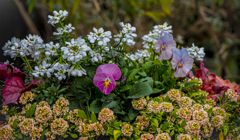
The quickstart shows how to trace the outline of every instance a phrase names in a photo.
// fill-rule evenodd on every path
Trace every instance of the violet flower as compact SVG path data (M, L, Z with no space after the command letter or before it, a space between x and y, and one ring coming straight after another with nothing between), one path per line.
M159 53L161 50L161 55L159 56L159 60L167 60L171 58L173 51L176 47L176 43L173 39L173 36L167 32L163 31L161 32L161 36L158 40L155 45L155 50L156 48L155 52Z
M93 81L94 85L98 87L105 95L107 95L115 88L116 84L115 80L119 80L121 76L121 71L119 67L117 65L113 64L107 64L105 65L100 65L97 69L96 74L93 79Z
M194 60L191 58L189 56L188 52L186 48L182 48L181 50L177 49L173 50L173 57L171 62L172 64L172 68L176 68L177 66L177 69L175 73L174 74L175 77L185 77L187 74L192 68Z

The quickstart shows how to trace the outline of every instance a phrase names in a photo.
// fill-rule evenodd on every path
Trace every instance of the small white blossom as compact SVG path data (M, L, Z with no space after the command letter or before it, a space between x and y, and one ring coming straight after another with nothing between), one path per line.
M90 52L92 58L91 61L94 62L98 62L103 60L101 59L103 59L101 54L97 52L93 51Z
M19 39L15 37L14 37L10 40L8 40L2 48L2 49L4 52L4 56L11 55L11 58L13 58L12 55L12 48L11 50L12 46L14 46L15 43L19 44L20 43L20 39Z
M49 21L48 19L48 23L52 25L53 26L58 23L59 23L60 20L64 20L68 15L68 13L65 9L64 11L60 10L59 12L55 11L53 11L53 15L55 16L48 15Z
M197 60L202 61L205 55L204 50L204 48L203 47L199 48L198 47L193 44L195 43L193 43L191 48L187 48L188 53L190 57Z
M69 70L67 69L69 69L69 65L67 63L65 64L56 63L55 65L54 63L53 69L57 70L59 72L53 74L58 78L58 80L62 81L60 80L66 79L66 74Z
M26 40L29 44L30 46L33 45L38 44L42 44L43 42L42 38L41 37L37 35L33 35L29 34L26 38Z
M53 32L53 35L62 35L64 30L62 29L64 28L57 28L57 32Z
M83 59L83 57L87 56L87 53L86 52L91 50L87 45L84 39L80 38L79 38L75 40L73 39L72 38L71 42L66 42L67 46L68 47L62 47L61 49L63 52L63 56L62 56L63 58L69 60L67 61L71 61L74 64L82 59Z
M145 58L146 60L150 58L150 54L148 50L144 49L146 50L136 50L138 51L133 54L126 54L127 58L128 57L133 61L137 61L141 63L145 62L144 61Z
M101 46L107 46L107 44L110 40L112 38L111 33L110 31L106 31L105 33L103 28L98 29L98 30L95 28L93 28L94 33L92 32L89 33L91 34L86 36L88 36L88 40L92 43L93 43L97 40L98 41L98 45Z
M51 77L51 73L55 72L54 71L54 69L49 67L51 67L51 64L46 63L46 61L44 61L43 60L42 65L38 66L40 67L36 66L33 68L35 69L32 74L37 77L44 76L45 73L49 79Z
M160 34L162 30L163 31L164 29L165 32L172 33L172 29L171 31L172 27L171 24L169 27L167 22L166 21L163 25L156 25L152 28L154 28L153 32L156 33Z
M57 56L58 52L57 54L57 51L60 46L59 43L54 44L53 42L49 42L51 43L47 43L46 46L45 50L46 50L45 54L48 59L51 57L49 56Z
M86 72L87 71L82 68L80 69L73 68L75 67L73 65L68 71L68 75L77 76L82 77L80 76L87 75Z
M11 46L11 50L10 52L11 58L16 58L18 55L22 55L20 56L24 57L28 55L29 55L29 53L28 42L25 40L21 40L20 42L16 42Z
M69 33L71 33L73 29L74 31L75 27L74 26L73 28L71 23L67 25L65 25L64 30L64 32Z
M121 41L120 40L121 37L122 39L120 45L122 45L124 41L125 43L126 41L127 45L132 46L130 45L135 45L135 43L134 38L137 37L137 34L133 33L136 31L136 28L131 26L131 24L130 23L126 23L125 26L123 22L121 22L119 23L122 28L123 28L121 32L120 33L120 34L114 36L115 38L114 40L117 42Z

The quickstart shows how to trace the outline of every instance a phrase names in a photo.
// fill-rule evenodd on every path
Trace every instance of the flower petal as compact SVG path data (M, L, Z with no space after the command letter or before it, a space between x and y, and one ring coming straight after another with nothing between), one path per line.
M175 69L181 59L179 56L173 56L171 63L172 63L172 68L174 68Z
M174 74L175 77L185 77L187 73L186 74L182 68L177 68L177 70Z
M105 81L103 80L106 79L108 77L107 74L103 73L98 73L94 76L93 81L94 85L97 86L99 85L97 84L101 81Z
M160 57L159 55L159 60L163 60L161 59L166 60L167 60L171 58L172 54L172 49L171 48L167 48L164 50L162 50Z
M119 80L121 77L121 71L119 67L115 64L105 64L107 65L102 65L97 68L96 74L99 73L104 73L108 76L112 75L115 80Z
M158 40L155 45L155 52L158 53L159 53L163 42L162 40L158 39Z
M176 42L173 40L169 41L166 42L168 48L170 48L175 49L176 47Z

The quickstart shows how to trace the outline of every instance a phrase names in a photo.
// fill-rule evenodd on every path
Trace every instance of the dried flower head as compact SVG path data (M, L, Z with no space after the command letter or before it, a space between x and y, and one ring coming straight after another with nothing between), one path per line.
M149 125L150 119L149 121L145 115L141 115L143 116L137 116L136 121L136 123L140 122L141 129L140 127L141 131L142 130L148 127Z
M68 118L70 121L71 122L78 126L81 124L82 120L80 117L79 112L78 114L78 109L74 109L74 110L69 112Z
M219 129L223 126L224 122L224 117L220 116L221 115L217 115L211 119L211 124L218 129Z
M147 102L145 98L144 97L140 97L142 98L134 99L132 101L132 105L135 110L140 110L144 109L144 108L147 104Z
M41 123L45 123L53 118L52 116L52 112L50 108L51 107L45 106L43 107L38 107L35 112L35 118L37 122Z
M140 139L143 140L154 140L154 136L151 134L142 134Z
M208 122L209 122L209 120L208 113L202 109L200 110L195 110L193 113L193 120L194 120L198 121L200 125L202 125Z
M154 100L150 101L148 104L148 108L147 109L151 114L151 112L158 113L161 111L161 105L156 101L152 101Z
M202 125L200 133L201 133L204 138L207 138L212 136L213 130L214 129L211 124L212 123L207 122Z
M3 108L0 112L2 113L0 114L6 115L9 110L9 108L6 104L6 106L3 106Z
M121 131L124 136L130 137L131 136L133 131L133 127L129 124L126 124L122 126Z
M33 119L29 118L25 118L19 125L20 127L21 133L27 136L28 136L29 133L31 133L32 129L36 123Z
M158 134L155 139L156 140L171 140L171 138L168 133L160 133L162 134Z
M192 99L188 97L181 97L179 101L178 102L179 106L182 107L191 107L192 105Z
M226 93L225 94L231 102L232 101L233 101L237 102L238 96L236 92L231 89L228 89Z
M20 102L23 106L24 105L28 103L31 103L34 99L34 95L31 91L27 91L21 95L19 99L19 104Z
M54 120L53 121L51 124L51 132L56 135L64 135L67 130L69 127L67 120L66 122L63 118L59 118Z
M190 120L192 115L192 111L186 107L182 108L181 108L177 111L176 115L177 114L179 118L183 119Z
M65 114L69 109L67 106L69 105L69 101L62 97L60 97L55 103L53 106L53 112L55 116L61 116Z
M217 115L224 116L222 117L226 118L226 113L225 109L224 109L220 107L214 107L213 110L213 112L215 116Z
M0 139L3 140L9 140L14 139L13 135L12 131L13 133L13 130L9 124L7 125L3 125L5 126L0 127Z
M99 120L101 121L101 123L108 122L109 122L115 119L113 111L108 108L104 108L104 110L103 108L99 114L98 119Z
M199 123L200 122L198 122L194 120L190 120L192 121L188 121L186 124L184 128L187 132L187 133L192 135L197 134L199 134L200 130L200 126L201 127Z
M178 101L181 97L181 92L177 89L171 89L171 90L167 92L167 95L171 101Z
M192 140L191 135L187 134L180 134L179 136L178 134L177 140Z
M164 102L163 101L160 105L161 107L161 111L166 112L172 112L173 108L173 107L172 103Z

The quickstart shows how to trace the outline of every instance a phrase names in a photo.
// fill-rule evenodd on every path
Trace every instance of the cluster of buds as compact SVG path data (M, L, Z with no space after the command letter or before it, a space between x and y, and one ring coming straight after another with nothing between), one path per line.
M133 127L129 124L126 124L122 126L121 131L124 136L130 137L131 136L133 131Z
M194 77L190 78L192 79L184 80L184 83L189 82L196 82L196 84L192 87L191 88L192 90L201 89L202 87L203 82L202 79Z
M19 99L19 104L20 102L23 106L24 105L28 103L31 103L34 99L34 95L31 91L27 91L21 95Z
M224 117L219 115L216 116L211 119L211 124L218 129L219 129L223 126L224 122Z
M187 134L180 134L179 136L178 134L177 140L192 140L191 135Z
M50 119L51 121L53 117L52 116L52 112L51 108L47 106L42 106L44 107L37 107L35 113L35 118L37 122L42 123L47 123Z
M48 131L45 135L47 138L47 140L52 140L56 138L56 135L54 134L50 131Z
M166 112L172 112L173 108L173 107L172 103L164 102L163 101L160 105L161 107L161 111Z
M168 122L173 122L177 119L174 117L173 117L168 116L167 119Z
M140 110L144 109L144 108L147 104L147 102L145 98L144 97L140 97L142 98L134 99L132 101L132 105L135 110Z
M176 115L177 114L179 118L183 119L190 120L192 115L192 111L186 107L182 108L181 108L177 111Z
M193 113L193 120L194 120L198 121L200 125L202 125L208 122L209 122L209 120L208 113L202 109L200 110L195 110Z
M142 134L140 139L143 140L154 140L154 136L151 134Z
M38 108L41 107L46 107L44 106L50 107L48 103L49 102L43 101L41 101L41 103L40 101L36 107Z
M212 99L211 98L204 101L206 102L203 103L211 105L213 108L216 104L216 102Z
M65 114L69 109L67 106L69 105L69 101L62 97L58 99L53 106L53 110L54 116L61 116Z
M171 140L171 138L168 133L160 133L162 134L158 134L155 139L156 140Z
M181 97L181 92L177 89L171 89L171 90L167 92L167 95L171 101L178 101Z
M9 124L1 127L0 128L0 139L3 140L9 140L14 139L13 135L12 131L13 133L13 130Z
M192 105L192 99L188 97L181 97L179 101L178 100L178 105L181 107L191 107Z
M208 110L212 108L212 106L208 104L205 104L204 107L205 110Z
M197 110L202 110L203 108L203 106L201 104L197 103L198 104L194 104L191 108L192 113L193 112Z
M51 132L56 135L64 135L67 130L69 127L68 122L61 118L60 118L53 120L53 122L51 124Z
M94 137L99 136L102 134L103 136L105 133L105 131L102 124L98 122L92 124L82 123L81 124L78 128L78 132L79 131L81 136L85 136L80 138L82 138L82 139L90 137Z
M188 121L185 126L184 128L188 133L189 134L194 135L195 134L199 134L200 130L200 126L201 127L199 123L200 122L198 122L194 120L190 120L192 121Z
M237 93L232 90L233 89L228 89L226 93L224 94L227 96L230 101L233 101L237 102L238 98L238 97Z
M68 119L69 120L71 120L69 121L73 123L77 126L79 126L81 124L82 120L79 115L78 113L78 109L74 109L74 110L69 112Z
M29 133L31 133L32 129L36 123L33 119L29 118L25 118L22 122L21 121L19 125L20 127L21 133L27 136L28 136Z
M6 104L6 106L3 106L3 108L0 112L1 114L6 115L9 110L9 108Z
M26 114L26 113L30 108L32 104L28 103L30 104L26 104L22 109L21 115L22 113L22 115Z
M220 107L214 107L213 110L213 112L215 116L218 115L222 116L222 117L226 118L226 113L225 109L224 109Z
M8 123L11 127L12 126L14 121L16 120L14 119L17 119L18 127L20 127L20 122L22 122L25 118L25 116L13 116L9 118Z
M109 122L115 119L114 114L114 112L108 108L104 108L104 110L103 108L99 114L98 113L99 117L98 115L98 120L99 120L102 122L100 123Z
M141 127L140 129L142 130L148 127L149 126L149 122L150 122L145 115L141 115L143 116L137 116L136 121L137 124L139 122ZM137 126L138 126L139 125L137 125Z
M154 100L150 101L148 104L148 108L147 109L151 114L151 112L158 113L161 111L161 105L156 101L152 101Z
M233 134L231 133L229 133L226 138L226 140L236 140Z
M212 137L211 136L213 132L213 128L214 129L211 124L212 123L207 122L206 123L202 125L200 133L201 133L204 138Z
M39 140L41 137L41 133L43 130L41 127L37 128L38 127L33 127L31 132L30 133L30 137L31 135L32 139L36 139L36 136Z

